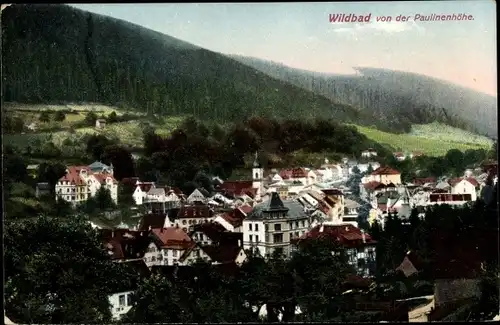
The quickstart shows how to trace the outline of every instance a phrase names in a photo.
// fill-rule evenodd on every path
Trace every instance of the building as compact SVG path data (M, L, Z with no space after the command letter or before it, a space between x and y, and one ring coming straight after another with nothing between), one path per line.
M51 189L49 183L45 182L40 182L42 183L37 183L35 191L35 194L37 198L40 198L44 196L52 194L51 193Z
M397 185L401 184L401 172L386 166L378 168L369 175L364 177L362 181L363 184L371 182L378 182L386 185L391 184Z
M264 186L263 188L264 182L264 170L258 160L258 155L256 152L255 157L255 159L253 163L252 176L252 188L255 192L255 199L256 201L260 201L261 197L264 193Z
M291 251L290 240L303 234L307 231L310 224L310 217L305 213L304 208L298 201L292 200L282 201L278 193L273 192L270 199L255 206L243 222L243 245L245 249L254 249L263 256L268 256L276 252L289 256Z
M159 228L151 229L151 241L144 256L145 263L149 267L156 265L183 265L188 262L188 259L191 248L195 247L195 242L189 237L187 233L180 228L177 227Z
M113 175L113 166L112 164L109 166L100 162L101 161L96 161L94 162L88 166L92 173L107 173Z
M106 126L106 120L104 119L97 119L96 122L95 127L98 128L102 129L103 128Z
M370 148L361 152L361 157L364 158L370 158L375 157L377 156L377 152L372 148Z
M340 244L345 250L348 257L348 263L354 267L358 275L365 277L370 277L375 276L376 258L376 241L372 239L370 235L366 233L362 230L350 224L337 224L323 223L322 225L318 225L302 236L293 242L299 246L301 242L313 239L328 238L332 239Z
M108 298L111 308L112 319L116 321L120 320L125 314L129 312L133 305L133 297L134 291L126 291L112 294Z
M137 206L138 205L142 205L146 200L147 194L151 188L155 188L156 187L154 182L145 182L137 181L135 185L136 187L132 195L133 198Z
M344 213L342 218L342 222L345 223L351 224L355 227L358 227L358 211L360 207L360 204L355 201L346 198L344 204Z

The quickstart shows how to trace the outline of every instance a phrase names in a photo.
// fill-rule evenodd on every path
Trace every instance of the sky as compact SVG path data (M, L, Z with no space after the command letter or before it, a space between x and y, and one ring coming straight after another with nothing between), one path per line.
M216 52L249 56L280 62L291 67L320 72L347 74L354 73L353 67L367 67L391 69L418 73L445 80L496 96L497 92L496 18L496 2L487 0L465 1L360 2L282 3L271 3L145 4L71 4L75 7L128 21L183 40ZM451 21L422 21L414 19L416 14L423 16L434 14L464 14L473 16L473 20ZM359 15L372 15L369 23L330 23L330 14L352 14ZM378 16L392 16L392 22L376 22ZM394 20L399 15L410 16L409 21L403 22Z

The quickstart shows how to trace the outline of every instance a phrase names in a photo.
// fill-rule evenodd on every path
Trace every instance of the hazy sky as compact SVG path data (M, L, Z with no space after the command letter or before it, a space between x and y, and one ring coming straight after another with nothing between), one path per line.
M213 51L250 56L277 61L293 67L322 72L353 73L352 66L360 66L393 69L419 73L447 80L494 95L497 93L496 18L496 5L494 1L473 0L469 1L439 1L336 3L269 3L247 4L242 3L204 4L72 4L78 8L126 20L195 44ZM421 15L434 14L465 14L474 16L473 21L444 21L376 22L376 16ZM329 23L329 14L372 14L370 23Z

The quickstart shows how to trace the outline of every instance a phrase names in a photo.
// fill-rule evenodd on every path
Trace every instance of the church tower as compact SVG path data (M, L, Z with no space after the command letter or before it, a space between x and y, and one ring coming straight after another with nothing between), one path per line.
M257 193L256 198L260 199L261 196L263 191L263 182L264 174L263 176L264 171L260 164L258 160L258 154L256 151L252 171L252 188L257 189Z

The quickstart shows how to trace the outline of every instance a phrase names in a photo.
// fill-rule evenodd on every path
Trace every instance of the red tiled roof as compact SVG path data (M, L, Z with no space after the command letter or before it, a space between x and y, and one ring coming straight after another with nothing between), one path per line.
M118 229L114 230L101 231L100 235L103 238L106 249L112 254L109 255L111 259L139 258L143 256L150 241L147 231L134 231L126 229Z
M250 213L253 209L250 205L246 204L240 205L238 209L244 213L246 215Z
M281 179L299 178L303 178L307 177L308 173L307 172L304 168L296 167L298 168L287 169L280 171L279 175L283 178Z
M249 189L251 189L253 185L252 181L241 180L239 181L227 181L217 187L221 190L227 191L228 192L234 195L237 195L246 194L245 192Z
M118 183L116 179L111 175L110 174L94 173L93 175L101 184L105 184L108 178L110 178L114 184L116 184Z
M159 240L161 247L166 248L182 249L186 249L193 246L193 242L189 236L181 228L173 227L166 228L156 228L151 230L151 233Z
M221 215L222 218L234 227L236 228L241 226L245 217L241 212L239 213L236 212L240 209L236 209L230 212L227 212Z
M372 245L376 244L376 241L372 239L369 234L365 233L365 243L363 243L363 235L360 229L350 224L346 224L342 225L319 225L310 230L310 231L299 238L299 240L304 240L325 237L329 237L334 239L342 245L346 247L351 248L359 247L367 245ZM323 226L323 232L320 231Z
M479 184L475 178L469 177L467 178L454 178L449 180L448 182L452 187L456 185L462 181L462 180L466 180L467 181L471 184L476 187L480 185Z
M192 205L188 206L184 206L180 208L177 217L180 218L211 218L213 214L213 213L209 206L205 205Z
M382 183L376 181L372 181L364 184L365 189L369 190L373 190L377 188L378 186L382 184L383 185Z
M434 183L436 182L436 178L434 177L428 177L426 178L415 178L413 181L414 184L419 185L423 185L429 183Z
M371 175L399 175L400 173L400 172L396 170L386 166L387 167L380 167L371 173Z
M303 178L307 177L307 171L303 168L293 168L292 171L292 178Z

